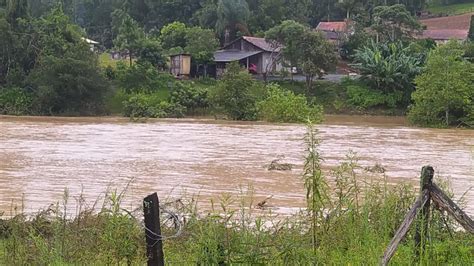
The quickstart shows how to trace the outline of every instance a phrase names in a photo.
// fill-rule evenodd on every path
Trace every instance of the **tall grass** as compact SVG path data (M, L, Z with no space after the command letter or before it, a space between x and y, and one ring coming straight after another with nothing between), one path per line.
M178 214L184 227L182 233L176 237L164 240L165 261L170 265L376 265L418 193L412 186L404 184L390 185L385 175L369 172L359 165L356 154L351 152L340 165L329 171L321 171L323 161L317 149L319 141L315 130L310 125L306 136L307 152L303 176L307 193L308 207L291 216L279 216L274 214L271 208L266 210L257 209L252 188L242 189L239 197L224 195L217 201L212 203L211 211L199 211L195 199L183 199L165 204L166 208ZM79 264L118 265L142 265L146 262L145 251L145 236L141 221L141 211L126 211L120 206L124 193L107 193L102 207L86 207L81 200L78 213L69 213L66 207L70 197L66 191L62 202L29 217L21 213L8 220L0 220L0 264L13 265L75 265ZM414 230L409 232L392 260L393 265L474 265L474 237L458 229L451 219L437 212L432 212L425 252L417 256L414 244ZM174 234L175 226L163 220L162 231L164 235Z

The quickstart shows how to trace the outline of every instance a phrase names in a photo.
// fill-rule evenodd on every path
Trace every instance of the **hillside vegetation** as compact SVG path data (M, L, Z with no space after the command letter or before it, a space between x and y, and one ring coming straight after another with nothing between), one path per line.
M470 3L460 3L447 5L435 4L432 5L427 8L428 11L435 14L443 14L456 15L468 13L473 13L474 11L474 2Z

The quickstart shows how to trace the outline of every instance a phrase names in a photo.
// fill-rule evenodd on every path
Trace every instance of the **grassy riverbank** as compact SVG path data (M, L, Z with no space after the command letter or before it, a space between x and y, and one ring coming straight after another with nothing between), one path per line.
M384 251L418 194L414 187L404 184L394 185L389 183L382 167L361 168L354 154L349 154L340 165L328 171L321 172L323 160L319 155L314 131L311 127L306 135L307 149L303 178L307 192L308 207L291 216L277 216L272 214L271 199L266 203L256 203L251 188L242 192L240 196L234 198L223 194L219 201L213 202L211 210L200 210L196 201L188 198L171 201L162 205L168 211L178 216L178 223L167 222L166 215L162 218L163 236L169 236L164 241L165 258L168 265L256 265L306 265L310 264L361 265L377 265ZM20 212L10 219L0 221L0 263L8 265L59 265L94 264L140 265L145 263L145 230L141 224L142 209L126 210L121 206L126 190L121 193L106 193L103 203L88 205L80 197L71 197L66 191L62 201L32 216L27 216ZM474 237L462 231L457 230L458 226L451 220L433 209L426 250L417 258L414 242L414 231L413 227L402 243L392 261L394 265L418 264L423 265L472 265L474 261ZM79 206L73 211L66 207L74 198ZM440 178L436 178L436 183L443 183Z
M388 187L382 182L361 189L360 194L342 195L334 204L345 203L350 205L343 208L336 205L331 207L329 215L318 223L316 230L317 241L313 248L310 217L305 211L290 217L273 217L270 212L255 209L250 195L235 199L223 198L211 212L202 213L195 210L193 203L181 204L174 211L186 219L182 233L176 238L164 240L167 265L216 265L223 262L229 265L306 265L310 263L344 265L376 265L407 210L415 198L413 187L404 186ZM7 265L67 265L96 263L96 264L137 265L145 263L144 230L136 219L140 219L141 211L133 212L134 219L127 211L121 210L117 196L113 194L108 196L108 204L97 210L83 210L75 219L64 219L65 214L61 204L30 218L20 215L10 220L0 222L0 262ZM421 257L419 265L473 265L474 237L462 232L449 231L440 217L436 216L431 220L430 237L427 250ZM418 263L414 249L413 230L400 246L393 260L393 265L404 265ZM172 235L175 229L165 228L166 235ZM357 205L357 197L366 198Z

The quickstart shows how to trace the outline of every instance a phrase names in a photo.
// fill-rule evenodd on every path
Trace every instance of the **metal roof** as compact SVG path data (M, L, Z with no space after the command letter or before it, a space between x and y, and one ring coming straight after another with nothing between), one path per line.
M236 61L262 53L262 51L248 51L250 52L235 50L219 50L214 53L214 61L217 62L229 62Z
M243 40L251 44L257 48L267 52L279 52L283 46L280 44L276 42L273 43L268 41L264 38L253 37L247 36L243 36L237 39L236 39L223 47L224 50L229 47L233 45L235 43L241 40Z
M282 45L277 43L273 44L274 43L269 42L264 38L253 37L247 36L243 36L242 38L247 41L261 49L265 51L271 52L274 51L278 51L281 49Z

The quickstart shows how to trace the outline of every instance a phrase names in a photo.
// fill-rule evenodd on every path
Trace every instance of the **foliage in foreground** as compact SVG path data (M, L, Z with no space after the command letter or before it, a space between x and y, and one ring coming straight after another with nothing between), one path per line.
M184 226L182 233L175 238L169 238L164 241L166 262L171 265L183 265L198 264L207 265L230 264L290 265L325 264L348 265L376 265L390 240L417 196L414 187L403 185L388 185L386 176L370 172L359 165L355 154L350 153L340 165L330 171L322 171L322 162L318 150L317 132L310 126L306 136L307 154L303 179L309 207L291 216L276 216L269 210L256 209L252 189L243 190L240 198L234 199L228 195L223 195L218 205L212 204L211 211L197 212L196 201L184 202L180 200L165 205L178 213ZM108 195L102 208L98 210L88 208L79 200L79 213L71 220L66 207L68 198L66 192L63 204L54 206L30 218L20 214L9 220L0 220L0 260L7 265L38 264L88 264L92 262L99 264L133 265L142 264L146 261L144 251L145 247L144 230L138 221L141 212L132 212L121 209L120 204L123 194L112 193ZM453 221L433 211L427 249L418 259L414 247L413 238L414 232L410 231L392 260L394 265L418 264L423 265L473 265L474 237L462 231L454 231ZM175 230L173 225L164 224L162 234L169 235ZM330 186L325 185L331 180Z

